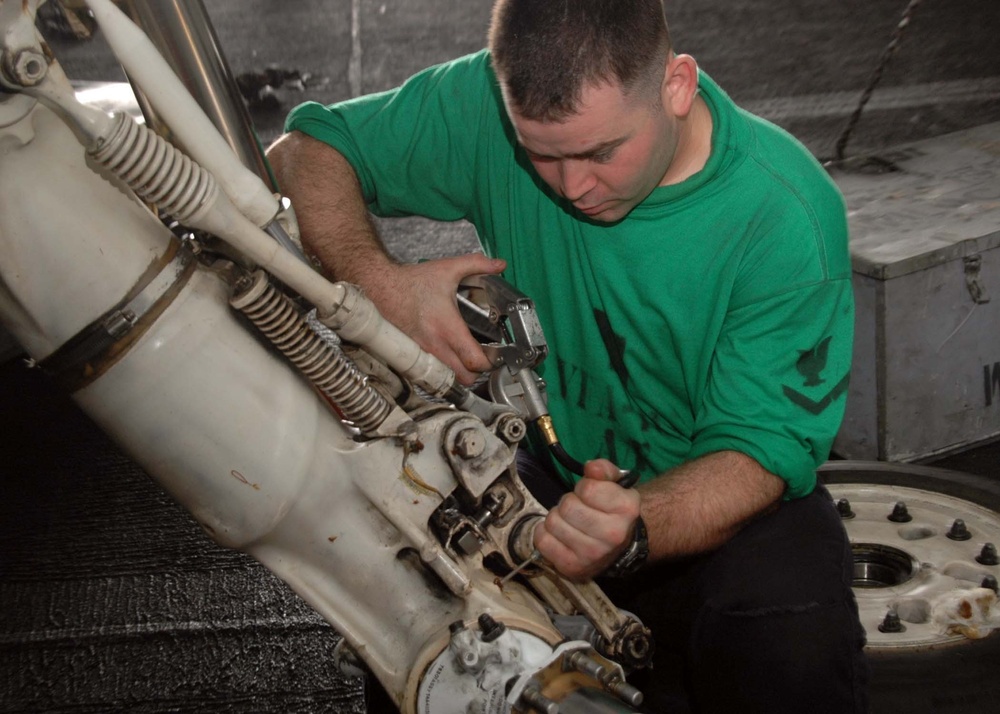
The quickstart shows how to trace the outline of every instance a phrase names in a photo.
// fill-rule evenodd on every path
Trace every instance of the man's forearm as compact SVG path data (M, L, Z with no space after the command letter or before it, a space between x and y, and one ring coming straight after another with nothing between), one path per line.
M748 522L778 505L786 484L779 478L767 471L753 459L737 452L725 451L710 454L679 466L640 487L642 516L649 532L650 561L697 554L717 548L733 536Z
M291 200L298 221L303 247L307 254L318 259L324 270L335 279L363 283L367 275L382 268L391 261L378 236L370 217L354 170L344 157L328 145L297 131L283 136L268 149L267 155L281 192Z
M423 348L445 362L463 384L471 384L492 365L462 319L456 303L456 292L461 281L469 275L500 273L505 267L504 261L489 259L480 252L416 264L399 265L388 255L374 227L353 168L341 154L326 144L298 132L291 132L280 139L267 151L280 191L291 200L296 213L303 247L308 255L316 257L329 277L360 285L382 314Z

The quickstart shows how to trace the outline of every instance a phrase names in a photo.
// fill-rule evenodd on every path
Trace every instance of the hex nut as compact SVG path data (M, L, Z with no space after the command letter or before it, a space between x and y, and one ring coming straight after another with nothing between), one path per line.
M486 447L485 437L476 428L465 428L456 436L455 443L455 453L462 458L467 459L472 459L482 455Z
M16 54L8 66L11 79L22 86L29 87L37 85L45 78L48 70L48 62L44 55L32 49L23 49Z
M527 430L524 421L520 417L513 415L505 415L502 419L498 426L497 430L499 435L506 443L511 444L519 442L525 437Z

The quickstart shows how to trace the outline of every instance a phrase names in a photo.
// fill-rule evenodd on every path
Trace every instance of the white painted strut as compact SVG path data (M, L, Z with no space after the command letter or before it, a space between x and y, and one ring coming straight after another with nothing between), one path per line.
M263 227L275 217L279 208L277 199L255 173L245 167L145 34L109 0L86 0L110 46L132 80L138 84L157 113L170 128L187 153L216 177L223 191L256 226Z

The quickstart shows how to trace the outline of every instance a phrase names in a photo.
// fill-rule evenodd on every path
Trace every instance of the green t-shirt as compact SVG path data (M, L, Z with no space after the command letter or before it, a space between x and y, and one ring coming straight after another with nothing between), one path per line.
M309 102L294 109L285 124L340 149L355 168L371 211L383 216L420 215L439 220L466 219L475 226L487 252L509 261L504 277L534 300L551 352L541 371L547 386L549 408L564 447L579 461L603 456L648 478L689 459L721 450L742 451L787 482L786 499L807 495L815 486L815 468L826 459L843 415L853 336L853 305L844 202L834 184L805 148L780 129L741 110L703 73L698 84L713 117L712 150L705 168L680 184L657 188L623 220L611 226L588 221L540 181L513 134L486 51L420 72L398 89L329 106Z

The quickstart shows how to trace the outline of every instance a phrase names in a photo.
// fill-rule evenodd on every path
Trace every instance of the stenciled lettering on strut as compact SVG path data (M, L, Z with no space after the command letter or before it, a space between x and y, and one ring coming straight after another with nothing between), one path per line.
M828 336L812 348L808 350L800 350L800 356L796 363L796 369L803 378L802 387L813 387L821 385L827 381L821 376L827 366L830 344L833 336ZM820 399L814 400L802 392L787 385L782 385L783 392L791 401L815 415L819 415L823 411L847 390L849 379L848 372L824 395Z
M985 394L985 406L990 407L994 402L995 394L997 402L1000 403L1000 362L996 362L991 365L987 364L983 365L984 386Z

